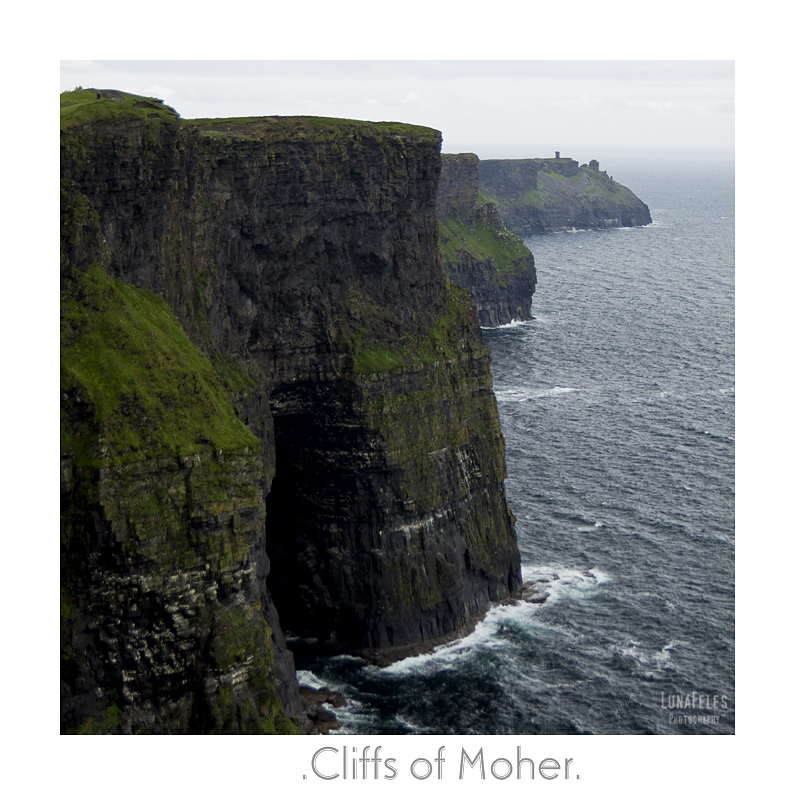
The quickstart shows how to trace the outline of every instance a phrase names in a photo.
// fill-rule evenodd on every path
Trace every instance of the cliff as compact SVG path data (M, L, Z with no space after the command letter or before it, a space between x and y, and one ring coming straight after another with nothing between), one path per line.
M446 155L442 155L442 167L436 205L443 267L453 281L470 292L476 302L480 325L485 327L502 325L515 320L531 319L532 298L536 284L536 274L533 256L520 238L507 230L494 203L488 202L480 195L479 160L475 154Z
M508 229L522 236L573 229L598 229L639 226L651 223L649 209L632 191L616 182L600 168L596 160L581 165L569 158L548 159L504 160L484 160L480 162L480 190L488 200L496 203L501 217Z
M467 631L489 605L520 585L519 554L504 490L504 449L485 346L470 296L447 279L441 269L435 208L440 162L440 133L416 126L306 117L184 121L158 101L111 91L62 94L62 376L61 381L62 731L177 732L312 731L300 705L292 660L282 630L313 640L313 648L356 653L377 660L398 657Z

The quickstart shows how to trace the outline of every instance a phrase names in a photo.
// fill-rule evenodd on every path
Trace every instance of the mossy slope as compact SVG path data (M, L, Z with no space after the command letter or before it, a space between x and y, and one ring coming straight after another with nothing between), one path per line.
M455 267L465 255L478 262L490 262L493 267L485 276L488 284L492 286L508 286L522 267L521 261L529 256L528 248L518 236L489 222L491 218L485 213L476 213L470 224L465 220L452 216L439 220L439 235L443 264L451 268ZM483 207L486 203L482 196L478 208Z
M203 450L208 444L217 450L245 451L258 449L259 441L237 417L219 378L208 359L188 339L162 298L148 291L135 288L109 276L96 265L80 273L61 305L61 386L64 391L80 390L84 399L92 404L97 428L101 430L104 456L123 461L145 458L187 455ZM91 462L80 458L80 466Z

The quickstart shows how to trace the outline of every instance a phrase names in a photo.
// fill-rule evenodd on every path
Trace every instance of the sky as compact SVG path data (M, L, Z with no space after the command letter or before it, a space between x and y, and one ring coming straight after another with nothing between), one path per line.
M653 150L658 149L731 152L734 147L734 61L724 60L264 60L256 61L68 60L60 62L60 91L83 87L110 88L161 98L185 118L279 115L306 115L414 123L442 130L444 152L474 152L481 157L552 157L555 150L584 161L607 149Z

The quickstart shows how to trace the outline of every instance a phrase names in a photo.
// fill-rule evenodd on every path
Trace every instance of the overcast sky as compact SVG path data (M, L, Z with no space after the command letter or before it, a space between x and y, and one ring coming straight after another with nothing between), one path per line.
M476 152L481 158L551 156L556 149L581 160L597 156L604 149L692 149L732 151L734 144L734 61L484 61L371 61L61 61L61 91L80 86L117 89L162 98L185 118L267 115L308 115L409 122L442 130L444 152Z

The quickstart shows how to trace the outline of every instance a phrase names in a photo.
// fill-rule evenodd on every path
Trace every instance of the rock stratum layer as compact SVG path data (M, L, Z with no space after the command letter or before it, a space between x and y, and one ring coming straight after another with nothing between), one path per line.
M465 632L489 605L520 586L519 552L504 489L504 446L491 382L489 357L471 297L445 277L440 261L435 204L441 163L439 133L428 128L313 118L275 118L183 121L162 103L117 92L62 94L61 165L61 497L61 726L65 732L288 732L312 729L302 712L292 658L282 629L315 640L314 647L387 659Z
M574 229L600 229L639 226L651 223L649 208L630 190L599 170L599 163L594 160L582 165L569 158L501 160L480 160L480 190L487 200L496 203L501 217L508 229L522 236Z
M533 256L520 238L506 229L495 203L486 201L480 193L478 156L471 154L446 155L442 155L442 168L436 207L443 266L448 276L457 284L470 292L476 303L481 326L488 327L503 325L515 320L528 320L532 318L532 299L536 284L536 272Z

